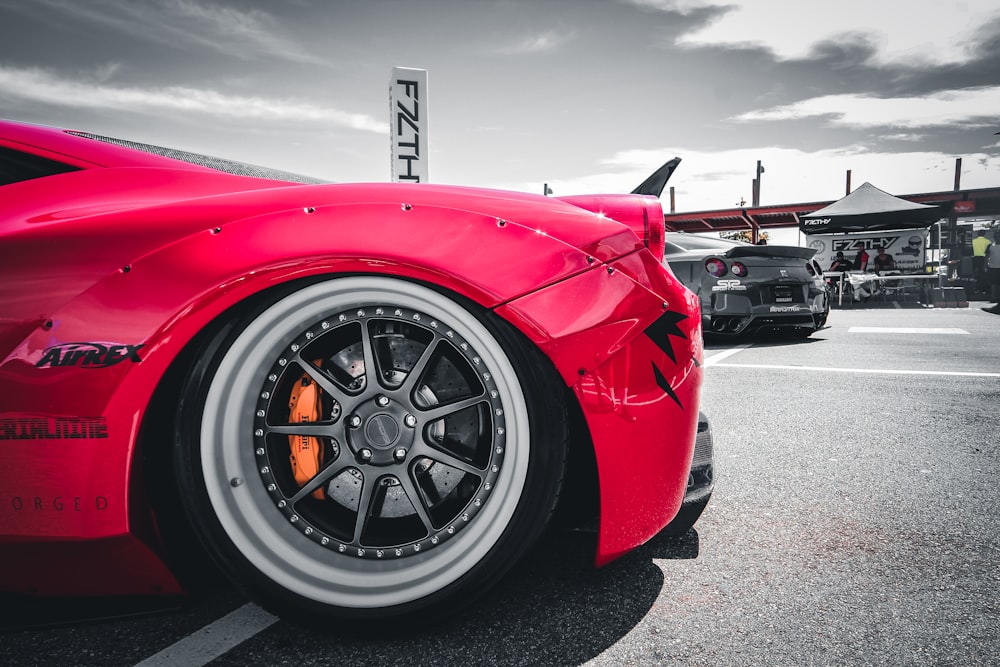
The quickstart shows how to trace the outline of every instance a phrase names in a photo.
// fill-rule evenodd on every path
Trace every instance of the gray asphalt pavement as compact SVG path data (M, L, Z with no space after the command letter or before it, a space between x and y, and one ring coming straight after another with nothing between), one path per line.
M682 538L661 537L601 571L590 567L595 538L585 533L551 533L511 574L502 586L461 618L417 635L387 624L364 637L305 630L279 620L214 659L214 665L437 664L546 665L1000 665L1000 436L1000 316L983 313L975 302L970 309L835 311L829 328L802 342L757 341L748 346L708 345L703 405L716 434L716 493L695 530ZM16 630L0 634L0 665L131 665L155 655L234 610L247 610L242 596L221 584L185 608L147 617Z

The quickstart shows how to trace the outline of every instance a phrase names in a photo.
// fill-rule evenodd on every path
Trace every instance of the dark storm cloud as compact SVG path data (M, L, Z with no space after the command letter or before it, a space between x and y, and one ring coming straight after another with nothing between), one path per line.
M58 25L50 25L50 30L64 30L70 26L80 39L92 33L95 29L117 34L118 38L145 46L152 42L177 50L196 48L207 49L227 57L248 60L274 58L323 66L326 62L304 51L294 39L282 34L281 21L265 11L248 7L246 2L239 7L186 0L152 0L148 2L122 2L118 0L35 0L24 2L4 0L0 5L1 9L40 23L50 23L55 15L59 17ZM141 47L132 53L141 54Z
M893 93L919 95L933 92L982 86L1000 85L1000 16L978 28L972 41L967 47L971 57L967 62L933 67L901 67L894 70Z
M873 60L877 53L877 45L871 36L864 32L850 32L839 35L837 39L825 39L814 45L808 57L799 61L823 66L835 72L848 71L858 68L862 70L866 69L866 64Z
M667 18L674 31L681 33L709 24L732 11L732 6L704 4L699 2L686 2L675 0L618 0L621 4L637 8L648 15L659 15Z
M980 110L971 105L953 115L941 114L941 120L920 120L920 111L925 104L943 104L949 99L975 99L983 90L990 91L1000 85L1000 17L981 25L965 46L968 59L963 62L939 64L917 58L906 61L881 62L878 58L880 42L868 31L848 31L816 43L805 57L781 59L764 46L719 44L688 47L700 54L714 59L716 70L747 73L749 63L767 77L747 76L757 86L752 95L734 101L732 117L746 130L751 130L757 141L767 141L778 146L808 146L812 144L811 135L828 144L835 129L846 143L861 144L872 150L898 151L902 145L920 142L920 149L955 154L982 152L993 156L1000 155L1000 149L982 130L983 126L1000 124L995 103ZM852 122L843 122L847 107L867 100L911 101L915 119L908 119L904 113L882 123L877 114L867 121L855 116ZM797 104L814 108L810 113L780 112L797 108ZM814 110L818 101L830 102L828 112ZM900 132L900 128L920 127L922 132Z

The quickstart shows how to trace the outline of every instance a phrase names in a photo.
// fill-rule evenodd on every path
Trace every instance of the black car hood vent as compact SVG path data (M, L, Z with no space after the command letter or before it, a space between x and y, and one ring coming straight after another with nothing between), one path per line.
M85 132L73 131L67 131L67 134L83 138L104 142L193 164L236 175L307 184L321 184L326 182L319 179L265 167L168 148L97 135Z

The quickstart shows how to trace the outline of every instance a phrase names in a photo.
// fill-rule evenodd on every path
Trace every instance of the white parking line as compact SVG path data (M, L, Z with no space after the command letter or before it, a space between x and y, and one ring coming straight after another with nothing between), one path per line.
M704 366L710 366L718 364L722 360L752 346L752 343L745 343L729 349L724 350L709 357L704 358Z
M857 326L848 328L848 333L877 333L902 334L969 334L969 332L960 328L929 328L907 327L870 327Z
M730 364L716 363L715 366L729 368L745 368L779 370L814 371L824 372L882 374L945 376L996 378L1000 378L1000 373L945 371L856 368L821 367L803 366L759 364Z
M248 603L216 621L137 664L136 667L201 667L280 620L252 603Z

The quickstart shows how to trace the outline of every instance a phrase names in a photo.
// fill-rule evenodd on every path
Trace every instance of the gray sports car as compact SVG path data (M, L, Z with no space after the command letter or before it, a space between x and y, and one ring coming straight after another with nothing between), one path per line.
M804 338L825 325L829 312L829 301L820 266L812 259L816 251L812 248L776 245L753 245L742 242L678 232L667 232L664 262L680 280L700 297L703 329L705 337L737 337L765 333L778 333Z

